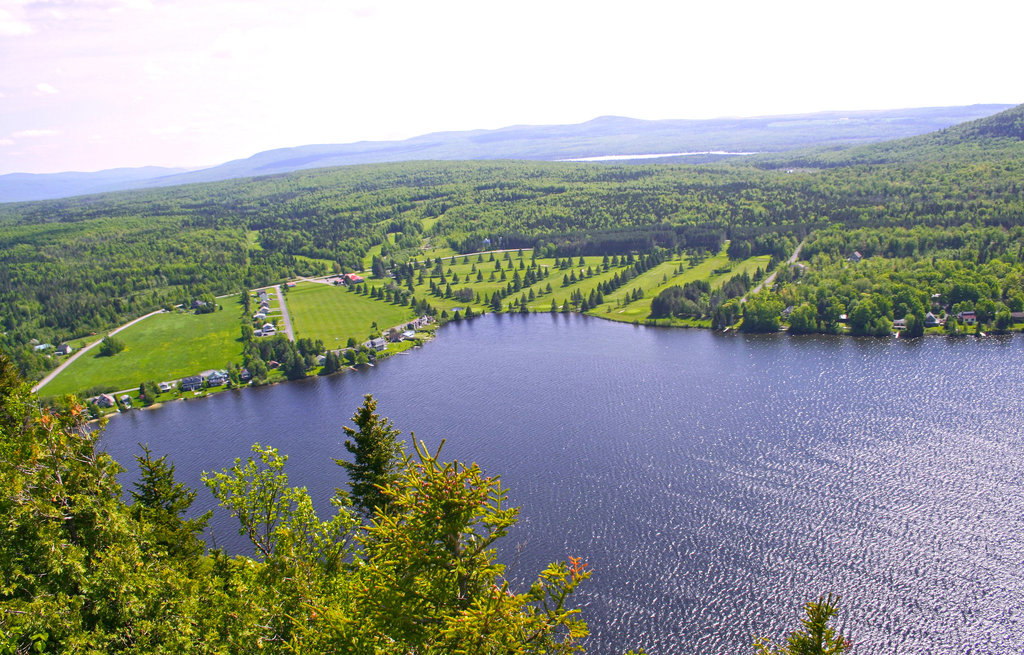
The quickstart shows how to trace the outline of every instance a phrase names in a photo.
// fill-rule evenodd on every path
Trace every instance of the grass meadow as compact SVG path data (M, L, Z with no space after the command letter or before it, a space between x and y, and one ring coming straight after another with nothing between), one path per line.
M382 302L348 291L343 287L317 283L301 283L289 290L285 299L296 338L322 339L328 349L344 346L350 336L360 342L368 340L374 321L380 329L386 329L414 318L411 308Z
M223 311L197 315L186 312L162 313L146 319L118 333L115 337L125 343L125 350L111 357L98 356L98 347L86 353L40 390L40 396L53 396L79 392L100 385L123 389L134 387L145 381L164 381L195 374L202 370L225 367L229 362L241 361L240 316L235 298L225 298Z

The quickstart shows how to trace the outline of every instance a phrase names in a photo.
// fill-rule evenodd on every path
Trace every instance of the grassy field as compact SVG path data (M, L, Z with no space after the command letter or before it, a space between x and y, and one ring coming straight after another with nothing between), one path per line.
M181 313L156 315L117 335L128 345L125 351L109 359L87 354L40 391L46 396L80 391L98 385L126 388L137 386L141 382L173 379L240 360L239 315L234 299L224 299L225 311L199 316ZM316 283L300 283L287 293L287 302L296 338L321 339L328 349L344 346L351 336L359 342L367 341L376 322L377 333L415 318L412 308L379 300L331 285ZM588 311L590 315L623 322L647 322L652 298L665 288L703 279L718 287L734 275L768 267L768 256L752 257L742 262L730 261L723 250L694 264L684 255L670 259L637 276L604 297L604 303ZM479 311L492 311L484 300L498 289L505 289L518 273L521 279L533 263L531 250L467 256L444 253L443 267L446 282L454 290L472 288L480 301L468 303L451 298L440 298L429 293L434 267L414 274L413 294L419 299L425 299L440 312L470 305ZM549 312L553 301L558 309L576 292L586 298L600 285L629 268L624 264L604 270L603 257L572 258L572 269L556 269L554 259L537 259L539 280L503 300L504 307L524 297L531 312ZM663 319L658 325L707 326L709 321ZM278 300L272 289L270 319L280 317ZM396 281L367 279L369 287L383 287ZM635 289L642 289L644 297L633 302L630 297ZM566 285L565 279L574 274L576 281Z
M414 318L410 308L377 301L361 295L349 292L343 287L314 283L300 283L288 292L286 300L296 338L322 339L327 348L336 348L345 344L350 336L361 342L368 339L372 323L376 322L380 329L386 329Z
M645 321L650 313L650 300L666 288L699 280L710 280L713 289L719 287L732 277L746 272L752 275L758 268L765 269L770 259L768 255L752 257L741 262L730 261L723 251L688 269L685 258L665 262L636 278L606 298L606 304L588 313L600 317L623 322ZM678 319L663 319L657 324L699 327L710 327L710 320L699 321ZM644 297L636 301L625 303L625 294L636 288L644 289ZM674 272L683 264L683 271L678 274ZM716 275L715 271L724 269L729 270Z
M199 315L182 312L159 314L144 320L117 334L116 337L125 343L125 350L111 357L102 357L97 354L98 347L88 352L40 390L40 396L52 396L79 392L99 385L110 386L119 390L137 386L144 381L160 381L176 379L212 368L222 368L231 361L240 362L241 349L239 310L234 298L225 298L223 311Z

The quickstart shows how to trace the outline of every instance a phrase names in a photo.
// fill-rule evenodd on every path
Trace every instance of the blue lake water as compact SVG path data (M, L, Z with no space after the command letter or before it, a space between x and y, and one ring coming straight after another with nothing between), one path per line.
M448 325L425 347L359 372L219 395L115 417L109 425L102 444L127 466L141 441L174 458L180 479L198 488L201 471L219 469L246 455L252 442L274 445L288 455L292 483L308 486L322 505L345 478L331 458L344 456L342 429L367 392L376 395L379 412L434 448L444 437L446 458L477 462L490 474L500 474L522 516L501 553L511 579L525 583L549 561L583 555L595 572L577 598L591 629L588 652L609 654L643 646L650 654L750 652L754 635L780 636L797 625L801 603L830 591L842 594L841 626L857 645L856 653L1021 653L1024 633L1024 340L1005 338L907 341L819 337L719 335L708 331L645 328L573 315L506 315ZM230 517L217 516L212 533L218 544L243 550ZM208 491L200 489L198 509L213 506Z

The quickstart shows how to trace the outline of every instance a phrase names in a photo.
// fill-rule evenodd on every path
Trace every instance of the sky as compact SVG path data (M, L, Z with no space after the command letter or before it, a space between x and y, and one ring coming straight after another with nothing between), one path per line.
M651 119L773 115L824 111L1024 102L1019 27L1024 21L1024 3L1014 1L864 0L853 3L777 0L632 0L628 2L527 0L0 0L0 173L86 171L146 165L196 167L217 164L268 149L309 144L400 139L436 131L496 128L508 125L578 123L606 114Z

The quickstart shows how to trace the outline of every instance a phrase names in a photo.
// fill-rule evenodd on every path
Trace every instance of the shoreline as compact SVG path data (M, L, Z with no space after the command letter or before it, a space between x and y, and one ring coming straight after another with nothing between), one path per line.
M259 385L248 384L231 387L224 386L208 389L203 393L160 400L150 405L134 407L129 410L118 410L87 421L92 423L134 410L152 410L173 402L181 401L185 402L198 400L229 391L238 391L255 387L268 387L318 377L328 377L358 371L360 365L349 365L325 376L319 373L311 374L296 380L278 379ZM848 332L833 334L817 332L807 333L792 333L791 337L827 337L884 340L917 341L918 339L947 337L956 341L973 337L977 339L990 339L994 337L1013 337L1015 333L1024 332L1024 328L1000 333L990 332L980 335L963 332L953 335L928 331L920 337L902 337L896 332L883 336L853 335ZM789 334L789 330L784 327L774 332L744 332L733 324L722 331L709 326L691 325L662 325L638 321L619 321L601 316L574 311L565 313L636 327L667 329L693 329L706 330L723 335L744 335ZM391 352L382 357L378 357L378 361L407 354L438 337L436 328L427 336L420 338L421 344L404 350ZM463 318L459 321L471 320L485 316L523 315L516 312L483 312L470 319ZM531 312L526 315L559 315L563 312ZM438 329L454 321L450 320L445 323L437 325ZM366 367L373 367L375 363L367 363Z

